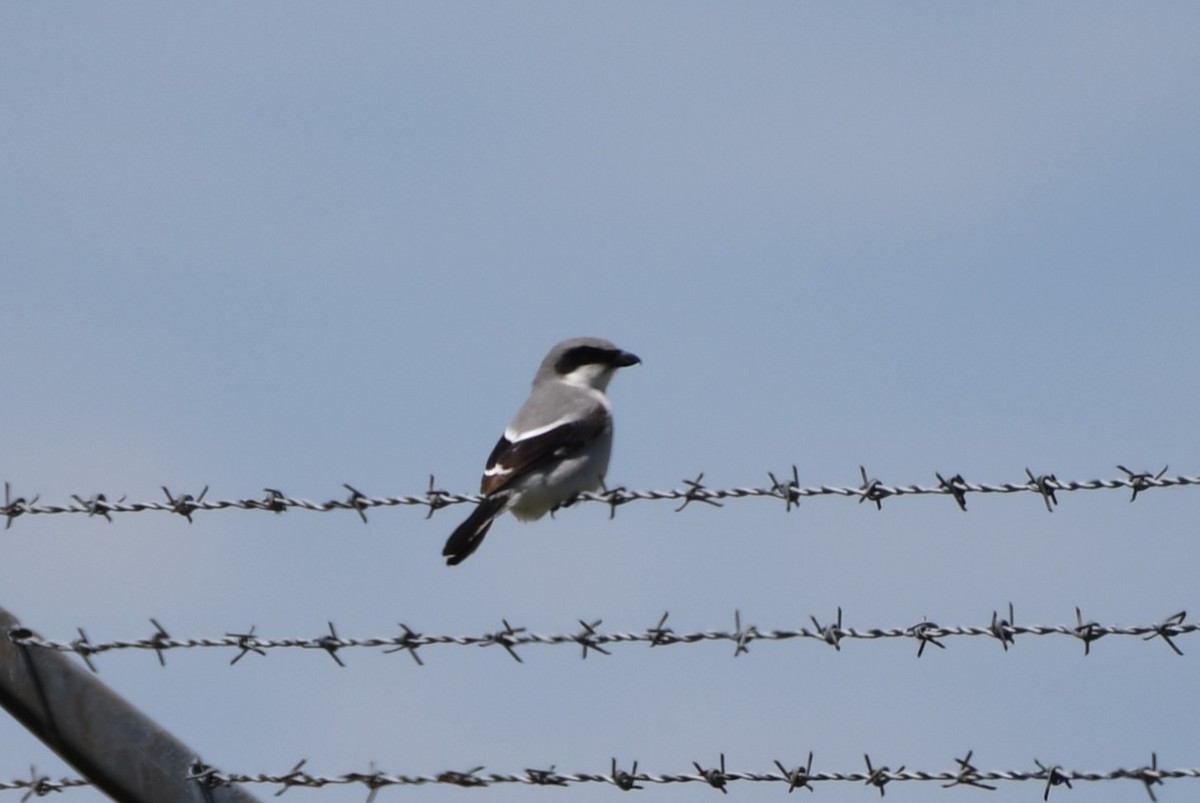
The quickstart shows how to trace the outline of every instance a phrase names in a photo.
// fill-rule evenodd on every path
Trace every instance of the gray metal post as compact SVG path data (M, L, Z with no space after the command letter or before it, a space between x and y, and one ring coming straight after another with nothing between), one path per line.
M198 760L197 754L76 663L71 656L49 650L14 645L7 634L22 626L14 616L0 607L0 705L103 792L121 803L250 803L258 799L238 786L207 786L187 778Z

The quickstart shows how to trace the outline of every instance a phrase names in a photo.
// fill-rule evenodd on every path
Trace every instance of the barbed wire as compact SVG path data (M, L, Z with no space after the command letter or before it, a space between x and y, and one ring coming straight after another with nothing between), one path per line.
M10 629L7 637L16 645L78 654L92 671L98 671L91 657L117 650L152 650L163 667L167 650L210 648L237 650L229 664L233 665L251 653L265 657L268 650L292 649L325 651L337 664L345 666L339 653L351 649L382 649L385 653L407 652L418 665L424 665L419 649L437 645L503 648L516 662L524 662L517 649L531 645L578 646L584 659L592 652L611 656L609 647L620 644L646 644L652 647L725 641L734 644L734 658L749 651L751 643L808 639L825 643L840 652L843 640L907 639L917 643L917 657L921 657L929 645L945 650L947 640L958 637L985 637L998 640L1006 652L1018 636L1066 636L1082 642L1085 655L1089 655L1092 643L1106 636L1134 637L1146 641L1161 639L1176 655L1184 655L1174 639L1200 631L1200 622L1186 622L1186 611L1176 612L1159 623L1128 626L1104 625L1084 618L1079 608L1075 608L1076 624L1016 625L1012 604L1008 604L1007 618L995 610L988 625L944 627L926 619L908 627L859 629L843 624L843 612L839 606L836 618L823 625L815 616L809 616L813 628L761 629L753 625L743 626L740 611L734 611L734 630L713 629L678 633L666 625L669 614L665 612L654 626L641 631L599 631L602 620L578 620L581 630L571 633L542 634L511 626L506 618L500 630L474 635L423 634L400 623L401 633L393 636L353 638L339 636L332 622L328 622L328 632L312 638L267 638L257 635L253 626L243 632L229 632L217 638L173 638L155 618L150 620L156 630L149 638L92 642L82 628L78 628L79 638L68 641L45 639L22 627Z
M1062 482L1053 474L1036 474L1026 467L1027 480L1014 483L970 483L957 473L947 479L937 471L938 485L890 485L869 477L865 467L860 466L861 484L857 486L800 486L797 466L793 465L790 479L768 472L770 486L715 489L703 485L703 471L694 479L683 479L685 489L636 491L620 487L581 494L566 504L596 502L609 505L611 518L619 506L636 501L661 501L680 502L677 513L693 502L721 506L724 501L753 498L772 498L784 500L788 512L804 498L826 496L854 497L860 502L872 502L881 510L883 500L895 496L920 495L950 495L965 512L967 494L1006 494L1027 492L1039 494L1049 512L1058 504L1058 491L1131 490L1131 502L1142 492L1152 488L1168 488L1200 485L1200 476L1165 476L1168 466L1157 472L1135 472L1118 465L1125 477ZM10 483L5 482L5 499L0 514L6 519L5 530L22 515L83 514L112 521L112 515L153 511L175 513L190 521L197 511L262 510L279 513L294 509L321 512L352 509L367 523L366 511L377 507L414 506L427 508L427 518L439 509L454 505L480 502L481 495L451 493L437 488L433 474L424 494L381 497L369 496L346 483L347 497L320 502L288 496L278 489L265 488L263 498L206 500L208 485L198 495L173 493L167 486L162 486L166 501L127 502L124 496L112 502L106 494L72 495L75 504L38 504L41 494L31 497L13 496Z
M484 773L482 765L465 771L452 770L430 775L386 774L371 764L367 772L349 772L338 775L311 774L303 769L308 760L301 760L284 774L248 774L223 772L196 762L186 778L209 788L235 783L278 785L276 796L293 787L315 788L360 784L368 790L367 803L373 802L379 790L391 786L449 785L464 787L484 787L509 784L564 787L595 783L612 785L623 791L641 790L650 785L701 783L726 793L728 784L742 782L786 784L788 793L800 789L815 790L815 784L836 782L862 784L876 788L884 795L886 785L895 782L934 782L947 789L962 786L996 791L998 783L1029 782L1044 784L1043 800L1048 800L1052 788L1060 786L1072 787L1072 782L1139 781L1155 802L1154 788L1169 779L1200 778L1200 768L1160 769L1155 752L1149 765L1103 771L1079 771L1034 759L1035 770L979 770L973 763L973 750L956 759L957 770L926 771L875 765L870 756L864 753L865 770L833 772L814 771L812 751L804 764L787 764L777 759L773 762L778 772L735 771L727 769L723 752L718 765L709 768L694 760L695 773L658 774L639 769L635 760L628 771L620 767L616 758L611 759L608 772L559 772L553 765L546 769L527 769L519 773ZM67 788L90 785L86 780L65 778L58 781L39 776L32 770L30 780L0 781L0 790L27 790L22 800Z
M81 778L72 778L64 777L56 780L44 775L39 775L35 765L31 765L29 780L17 779L9 781L0 780L0 791L20 791L25 789L26 793L19 799L24 803L32 797L42 797L55 792L60 792L72 788L92 786L91 782Z

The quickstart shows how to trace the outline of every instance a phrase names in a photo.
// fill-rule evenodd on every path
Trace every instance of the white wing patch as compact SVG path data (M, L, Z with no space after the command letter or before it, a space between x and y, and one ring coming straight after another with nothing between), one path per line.
M519 432L507 427L504 433L504 437L511 445L544 434L565 424L571 423L577 419L570 416L565 416L548 424L529 430L523 432Z

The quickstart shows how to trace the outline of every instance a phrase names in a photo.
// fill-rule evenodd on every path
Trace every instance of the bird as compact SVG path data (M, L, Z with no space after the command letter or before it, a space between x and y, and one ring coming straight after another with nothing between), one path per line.
M582 492L600 489L609 463L613 429L610 404L605 391L617 369L641 363L640 358L602 338L582 337L560 341L545 355L533 379L530 395L513 417L488 458L479 487L483 498L473 512L449 537L442 552L449 566L457 565L477 550L496 518L508 511L521 521L537 520Z

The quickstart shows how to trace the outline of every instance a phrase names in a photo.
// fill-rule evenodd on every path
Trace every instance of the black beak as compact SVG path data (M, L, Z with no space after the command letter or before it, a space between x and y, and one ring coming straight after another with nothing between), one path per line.
M627 367L632 365L641 363L641 359L637 356L629 352L623 351L619 351L612 357L612 364L617 367Z

